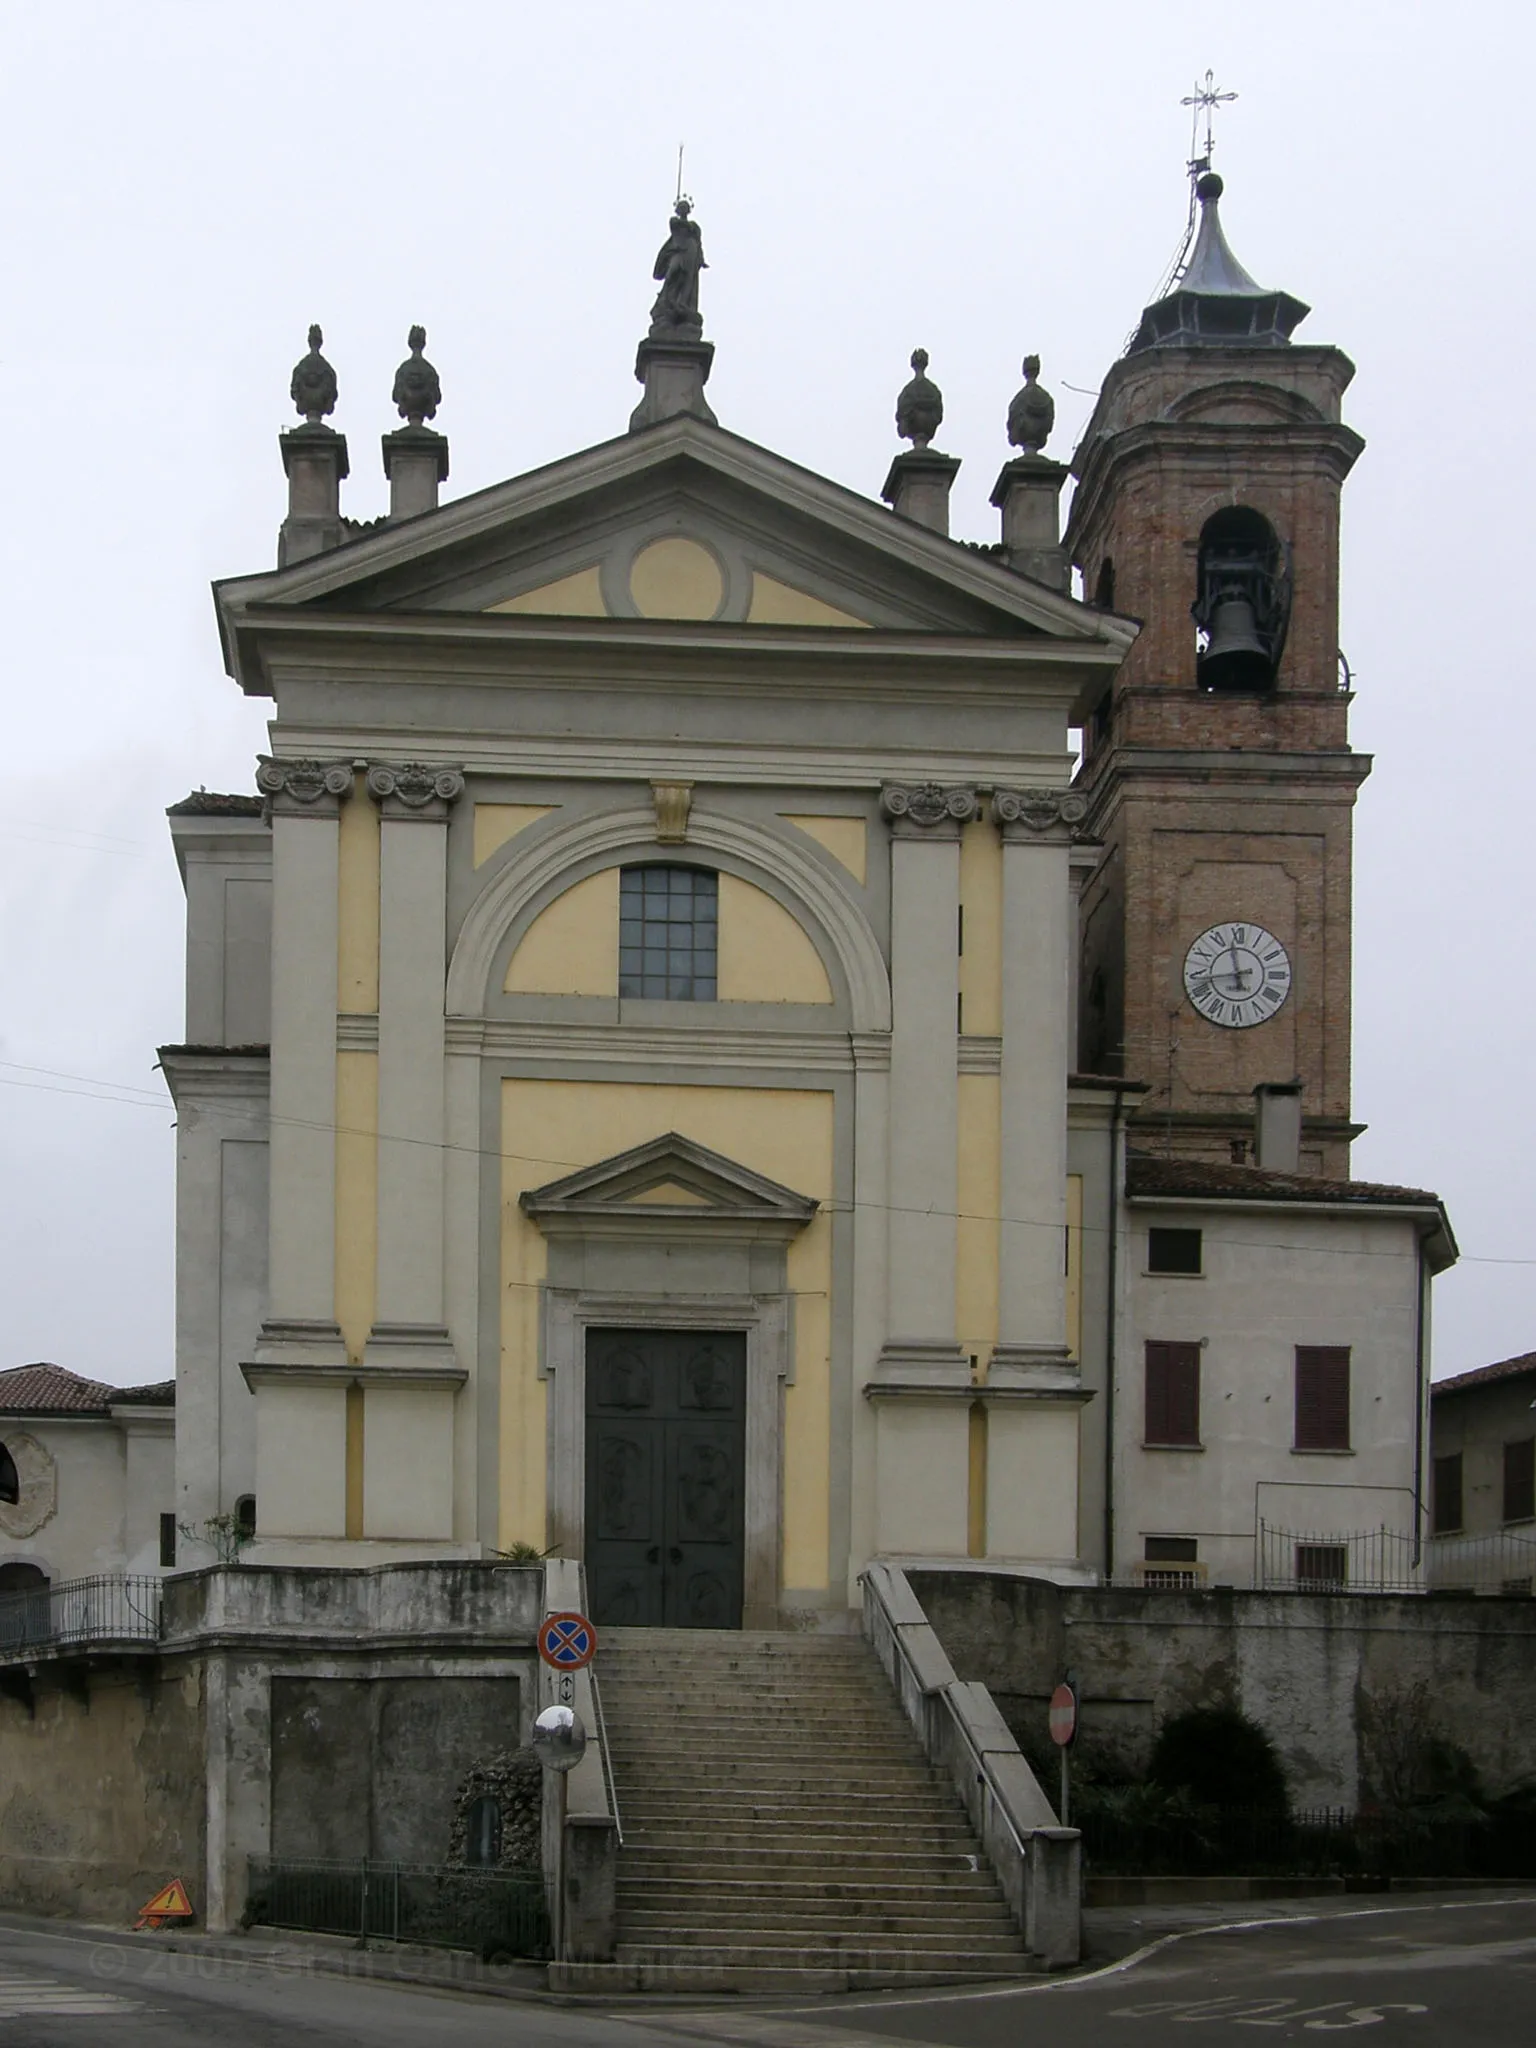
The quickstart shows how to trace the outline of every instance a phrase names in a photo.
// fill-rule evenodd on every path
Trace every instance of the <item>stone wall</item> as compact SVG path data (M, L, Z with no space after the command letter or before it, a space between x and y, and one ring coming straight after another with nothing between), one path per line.
M440 1676L363 1678L274 1676L271 1682L272 1853L275 1857L353 1859L364 1857L439 1864L449 1860L461 1784L474 1768L519 1742L523 1723L522 1688L518 1678Z
M960 1677L988 1685L1026 1754L1037 1758L1047 1749L1046 1706L1051 1690L1070 1669L1080 1685L1082 1749L1133 1770L1144 1764L1161 1721L1189 1707L1231 1701L1261 1724L1277 1744L1297 1806L1355 1806L1370 1772L1360 1730L1373 1705L1389 1710L1416 1685L1427 1686L1437 1729L1470 1753L1488 1792L1497 1795L1536 1775L1536 1600L1511 1598L1327 1595L1232 1591L1185 1594L1127 1589L1064 1588L1039 1580L978 1571L911 1571L910 1581Z
M199 1909L203 1865L204 1717L201 1672L190 1660L147 1661L75 1671L66 1685L58 1668L42 1663L30 1685L12 1681L0 1699L0 1900L15 1910L63 1914L109 1924L130 1924L146 1901L172 1877L183 1876Z

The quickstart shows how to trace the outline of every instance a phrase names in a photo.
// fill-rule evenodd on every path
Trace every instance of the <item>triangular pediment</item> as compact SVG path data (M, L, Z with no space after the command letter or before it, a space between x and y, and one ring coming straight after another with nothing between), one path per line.
M818 1203L674 1131L540 1187L521 1193L519 1206L544 1227L563 1218L624 1220L652 1216L694 1225L710 1221L776 1223L799 1229L815 1215Z
M855 631L877 629L1094 642L1118 656L1134 637L1134 627L1014 572L991 554L947 538L722 429L683 416L592 449L397 525L385 522L335 550L279 571L220 585L221 606L249 626L268 606L316 608L325 612L470 615L516 628L531 618L621 622L642 619Z

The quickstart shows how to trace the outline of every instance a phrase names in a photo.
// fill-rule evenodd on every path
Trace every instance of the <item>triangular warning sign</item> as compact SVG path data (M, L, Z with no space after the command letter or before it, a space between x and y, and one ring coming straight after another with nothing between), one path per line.
M158 1925L165 1919L194 1918L194 1912L184 1882L178 1878L171 1881L142 1908L136 1929L147 1925Z

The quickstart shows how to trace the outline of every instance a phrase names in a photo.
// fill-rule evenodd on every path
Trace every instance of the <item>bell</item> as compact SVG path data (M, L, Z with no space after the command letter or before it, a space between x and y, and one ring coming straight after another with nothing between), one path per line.
M1231 594L1222 597L1213 608L1207 647L1199 661L1199 679L1203 687L1215 690L1260 690L1269 688L1273 680L1273 665L1270 652L1259 633L1252 604L1246 596Z

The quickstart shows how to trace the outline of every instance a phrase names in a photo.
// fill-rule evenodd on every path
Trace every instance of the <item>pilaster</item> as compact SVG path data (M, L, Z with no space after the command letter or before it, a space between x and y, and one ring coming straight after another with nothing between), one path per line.
M256 1348L257 1364L344 1365L345 1351L335 1314L334 1247L336 1080L336 1010L340 807L353 791L351 763L261 757L256 779L270 814L273 837L273 905L269 1272L267 1313Z
M969 1362L955 1339L958 1119L958 923L961 826L977 813L974 788L928 784L884 786L880 804L891 830L891 960L892 992L886 1337L873 1377L878 1384L963 1385L969 1378Z
M1068 790L1002 790L994 793L991 813L1003 836L1000 1276L999 1281L999 1339L988 1374L990 1385L1069 1390L1078 1384L1077 1370L1068 1364L1064 1260L1067 1156L1066 1088L1070 1059L1070 983L1074 965L1070 866L1072 831L1087 809L1083 798Z
M373 763L367 772L367 790L381 808L380 854L377 1280L375 1318L364 1355L366 1365L412 1367L452 1364L452 1346L444 1320L444 1244L446 828L451 807L465 791L463 771L450 767Z

